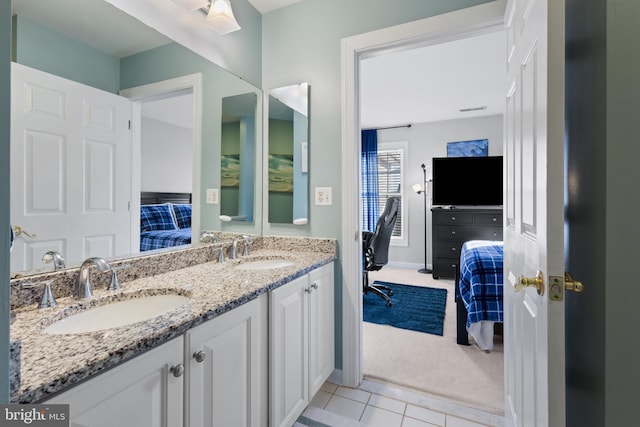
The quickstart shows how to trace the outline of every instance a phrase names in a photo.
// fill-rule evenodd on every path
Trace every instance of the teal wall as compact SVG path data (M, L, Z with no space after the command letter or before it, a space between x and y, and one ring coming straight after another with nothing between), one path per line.
M121 88L124 89L157 82L194 73L202 73L202 148L201 152L202 174L201 200L206 200L205 193L207 188L220 188L220 161L222 102L222 98L251 92L262 94L258 88L187 49L175 43L167 45L121 59L120 78ZM219 219L220 213L219 205L203 203L201 209L201 228L212 230L220 230L222 225ZM262 100L259 95L257 105L256 117L262 117ZM254 127L259 135L258 140L262 140L261 125ZM246 232L256 232L258 225L252 224ZM260 203L262 198L256 197ZM240 226L237 222L234 226Z
M21 17L15 15L13 21L14 43L13 60L21 64L87 85L113 93L117 93L120 88L119 78L120 72L120 62L118 58L108 55L80 42Z
M10 147L10 79L11 38L11 0L0 0L0 58L3 58L0 62L0 230L5 230L10 227L9 203L10 199L10 175L9 171ZM9 243L9 233L0 233L0 403L9 403L9 376L8 378L10 308L9 285L10 270Z
M262 40L263 70L262 88L266 91L270 89L307 81L313 89L313 95L310 99L309 186L312 195L315 187L333 187L333 206L320 206L310 205L308 227L298 227L268 223L263 225L263 233L279 235L303 235L341 239L341 165L339 160L341 151L341 39L360 34L489 2L488 0L396 0L391 3L387 0L306 0L264 15L262 24L263 30ZM342 368L342 281L341 262L337 261L336 273L336 366Z

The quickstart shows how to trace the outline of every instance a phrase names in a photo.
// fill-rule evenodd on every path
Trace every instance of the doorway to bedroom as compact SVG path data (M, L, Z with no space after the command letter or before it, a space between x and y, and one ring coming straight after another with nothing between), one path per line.
M190 241L197 241L200 227L200 159L199 155L201 148L201 97L202 76L198 73L123 90L120 94L133 100L132 129L134 175L131 192L139 197L132 197L132 212L139 212L143 194L147 199L150 195L159 197L164 201L176 203L191 203L192 207ZM136 236L140 235L139 215L133 216L132 227Z
M377 271L369 272L369 283L377 281L447 290L446 305L442 336L363 321L363 373L366 379L416 391L492 413L502 414L504 397L502 340L500 336L494 337L494 349L487 353L475 345L463 346L456 344L455 282L450 279L434 279L431 274L418 273L419 268L430 267L432 238L430 202L431 158L447 156L446 143L480 139L489 139L489 155L502 155L503 64L504 34L498 30L475 37L423 47L407 45L388 53L379 53L360 59L359 99L361 128L377 130L378 149L383 151L402 142L407 147L396 164L401 168L399 182L393 187L401 196L403 204L402 219L406 235L392 241L389 252L389 263ZM426 177L427 202L411 188L416 184L422 191ZM390 172L387 164L377 166L386 180ZM385 206L381 202L379 212ZM370 294L365 298L377 298Z

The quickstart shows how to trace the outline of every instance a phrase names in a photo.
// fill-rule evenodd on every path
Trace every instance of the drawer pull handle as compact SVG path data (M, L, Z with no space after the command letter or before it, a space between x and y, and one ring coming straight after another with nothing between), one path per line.
M455 252L457 250L455 249L457 248L453 247L452 246L451 251Z
M454 235L456 234L456 231L451 231L451 234Z
M451 220L454 221L456 220L456 217L451 217Z
M497 218L494 217L493 220L495 222L497 222Z

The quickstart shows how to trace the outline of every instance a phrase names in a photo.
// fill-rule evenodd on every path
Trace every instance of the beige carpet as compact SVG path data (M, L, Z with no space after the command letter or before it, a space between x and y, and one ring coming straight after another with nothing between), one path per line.
M494 339L494 350L490 353L486 353L473 344L469 346L456 345L456 329L454 291L454 282L450 280L434 280L430 274L421 274L414 270L386 267L381 270L369 274L370 281L378 280L396 283L444 288L448 290L446 311L443 336L434 335L363 322L364 344L364 373L366 377L424 392L492 413L503 414L504 387L503 382L503 345L499 338Z

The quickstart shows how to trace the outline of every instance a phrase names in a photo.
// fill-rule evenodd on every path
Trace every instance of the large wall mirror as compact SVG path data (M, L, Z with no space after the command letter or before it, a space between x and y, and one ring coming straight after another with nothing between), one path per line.
M11 277L54 269L53 264L42 260L48 249L61 253L68 268L76 267L85 257L96 256L114 259L140 254L142 224L139 206L149 204L190 205L193 220L176 220L176 228L191 228L188 239L196 243L200 230L223 231L261 234L261 214L254 209L262 204L262 194L251 189L262 188L261 164L254 160L262 157L262 90L164 36L102 0L51 0L44 8L40 0L13 0L14 66L65 79L69 83L67 95L54 80L53 89L39 93L50 108L61 105L64 112L78 85L103 92L111 99L122 99L129 107L97 108L68 119L75 125L87 118L96 121L95 127L107 127L129 114L133 123L132 130L126 128L110 142L95 132L80 138L77 171L70 168L74 163L67 157L73 137L33 131L29 140L16 141L26 147L19 162L13 162L14 127L19 128L12 119L11 222L36 236L18 235L11 255ZM226 192L220 167L227 147L222 147L223 128L232 114L227 106L236 96L254 106L251 112L242 112L244 139L240 153L244 179L253 181L237 197L237 202L227 202L226 193L221 203L206 203L207 190ZM85 231L73 245L67 238L83 229L70 213L72 195L84 214L95 214L91 236ZM111 210L123 212L122 225L113 230L104 228L98 214ZM157 96L125 98L139 88L146 88L155 85L159 87ZM219 218L234 206L235 217L246 216L246 221L225 223ZM82 173L91 171L93 188L88 192ZM162 89L165 82L180 82L186 79L190 84ZM14 177L23 177L22 188L14 192ZM49 231L62 230L61 236L50 237ZM34 156L34 147L40 150L39 157Z
M309 85L305 83L293 85L269 90L268 118L268 222L301 225L308 224L308 173L309 125Z

